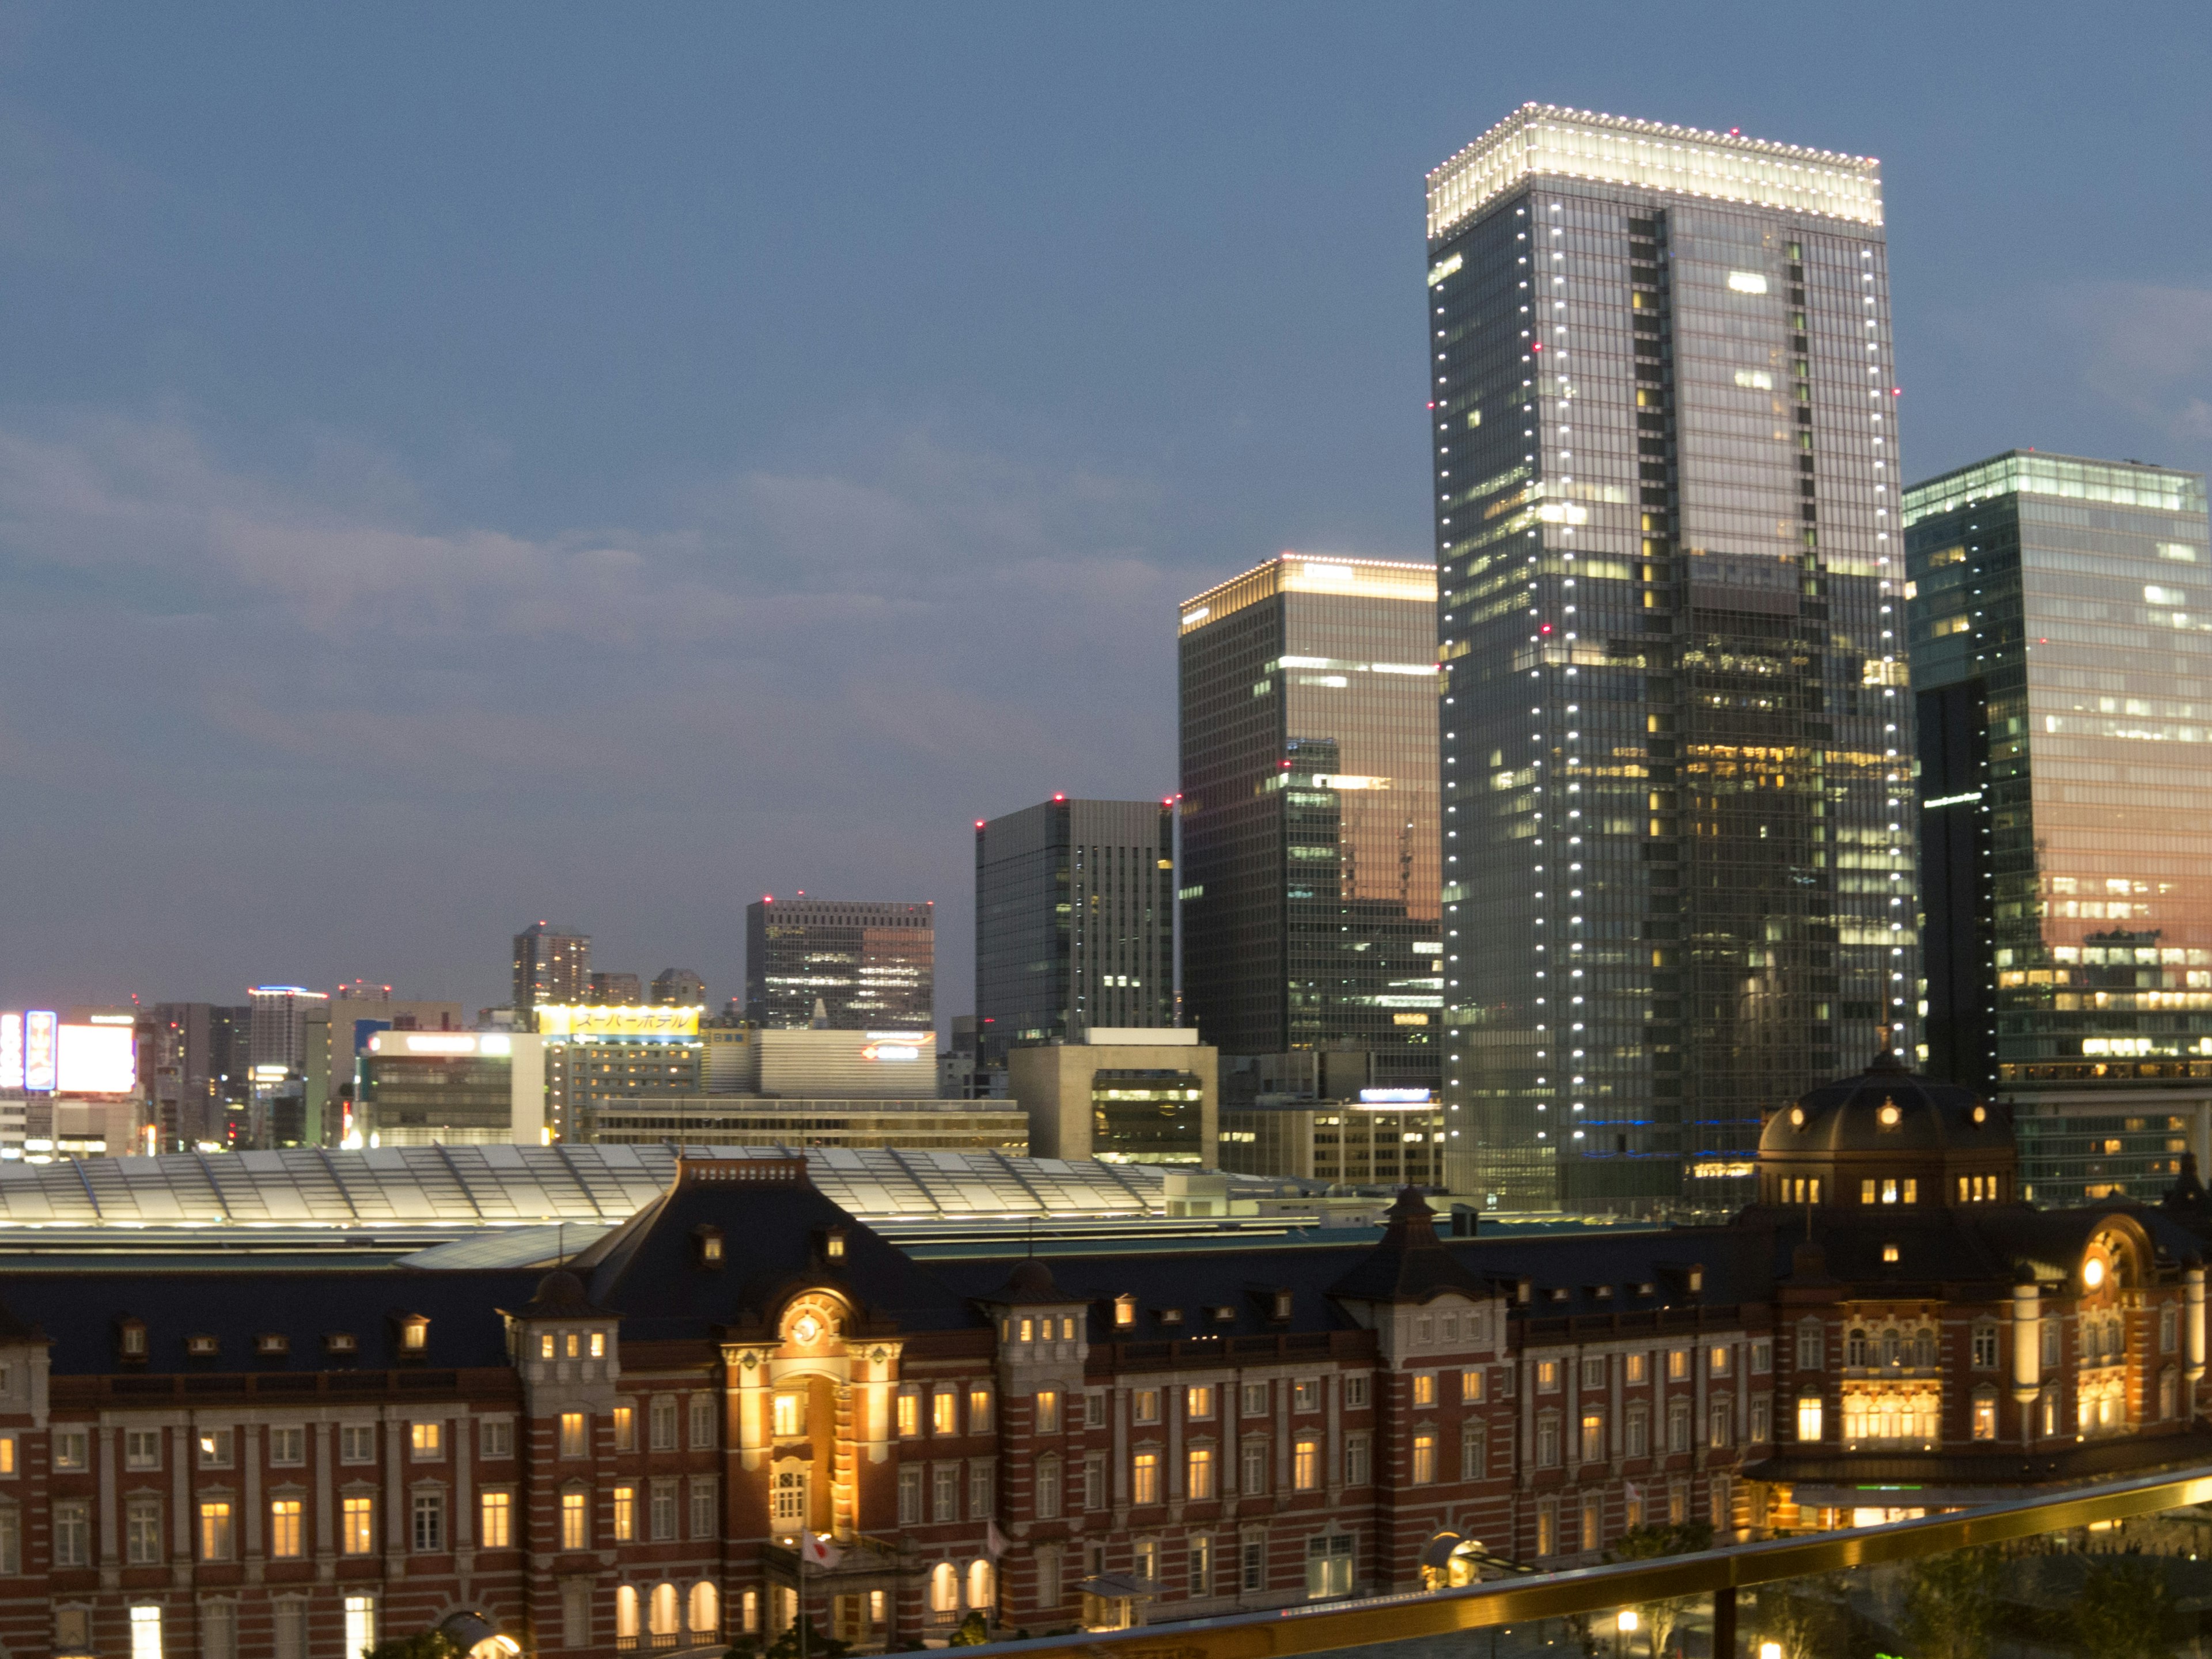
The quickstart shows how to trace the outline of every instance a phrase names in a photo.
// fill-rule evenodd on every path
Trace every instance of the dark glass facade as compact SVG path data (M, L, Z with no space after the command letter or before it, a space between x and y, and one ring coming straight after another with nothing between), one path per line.
M1188 602L1181 622L1180 676L1184 1014L1224 1054L1260 1055L1317 1048L1370 1051L1378 1083L1431 1084L1437 1078L1440 1011L1434 580L1427 567L1285 555Z
M1204 1164L1203 1081L1194 1073L1167 1068L1141 1067L1098 1070L1092 1077L1092 1156L1102 1161L1151 1164Z
M1447 1164L1450 1189L1492 1206L1715 1211L1748 1200L1761 1117L1890 1040L1904 1045L1917 993L1902 588L1885 247L1871 161L1530 105L1430 176L1429 284L1443 697Z
M1913 486L1906 498L1913 679L1918 704L1931 1071L1991 1091L2014 1106L2024 1193L2046 1204L2157 1194L2171 1182L2184 1150L2205 1154L2212 1121L2212 542L2203 477L2167 469L2015 451Z
M933 905L821 900L801 896L783 901L768 897L748 905L745 1018L759 1024L777 1028L808 1027L817 1000L823 1005L830 1030L911 1030L933 1027Z
M1173 1025L1174 846L1171 807L1162 802L1055 799L977 825L975 831L975 963L976 1049L985 1066L1003 1066L1006 1050L1014 1044L1081 1040L1091 1027L1153 1028Z

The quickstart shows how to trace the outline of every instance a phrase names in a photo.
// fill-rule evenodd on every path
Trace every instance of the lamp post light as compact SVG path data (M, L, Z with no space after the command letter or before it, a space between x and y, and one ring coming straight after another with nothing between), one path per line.
M1778 1641L1768 1640L1760 1642L1758 1651L1758 1659L1784 1659L1782 1644Z
M1633 1608L1624 1608L1618 1613L1616 1622L1616 1656L1626 1655L1632 1638L1639 1626L1639 1616Z

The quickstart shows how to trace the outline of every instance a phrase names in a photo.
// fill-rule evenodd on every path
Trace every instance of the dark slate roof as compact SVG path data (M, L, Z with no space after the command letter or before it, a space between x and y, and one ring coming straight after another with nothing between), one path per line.
M1793 1107L1771 1115L1761 1133L1761 1155L1989 1150L1992 1153L2014 1150L2014 1133L2009 1111L1985 1102L1971 1090L1925 1078L1909 1071L1896 1055L1885 1050L1859 1075L1820 1085L1801 1096ZM1880 1122L1881 1109L1893 1103L1899 1110L1899 1122L1887 1127Z
M2148 1206L2124 1204L2045 1211L2023 1204L1979 1206L1815 1206L1809 1215L1800 1206L1753 1206L1740 1214L1739 1225L1765 1227L1773 1240L1772 1269L1778 1278L1796 1278L1800 1283L1832 1279L1854 1285L1894 1285L1899 1294L1920 1294L1916 1286L1981 1285L1994 1296L2021 1282L2063 1280L2070 1274L2094 1233L2120 1216L2142 1227L2160 1257L2184 1263L2201 1252L2202 1240L2172 1218ZM1816 1247L1820 1262L1800 1264L1795 1253L1808 1241ZM1899 1252L1897 1263L1884 1262L1881 1252L1893 1243Z
M1863 1486L1978 1486L2103 1479L2179 1466L2201 1467L2212 1462L2212 1429L2193 1425L2183 1430L2095 1438L2057 1452L2025 1455L2015 1447L1993 1447L1986 1451L1839 1450L1830 1445L1808 1454L1790 1443L1776 1447L1774 1455L1745 1468L1745 1477L1762 1480Z
M126 1318L143 1322L149 1341L147 1373L311 1371L425 1365L434 1368L504 1367L510 1363L498 1306L514 1307L529 1298L537 1276L526 1272L358 1270L271 1273L250 1278L234 1273L21 1274L0 1281L0 1299L23 1322L52 1334L52 1365L57 1375L116 1371L118 1328ZM429 1319L427 1350L401 1361L397 1316L419 1316ZM264 1358L256 1353L256 1339L264 1334L283 1334L290 1345L288 1357ZM332 1332L352 1333L359 1346L354 1356L329 1355L324 1338ZM213 1358L186 1358L187 1337L215 1335L220 1352Z
M585 1280L592 1300L621 1313L625 1340L696 1339L724 1326L744 1331L763 1328L787 1295L806 1283L836 1286L859 1308L862 1324L884 1321L908 1332L963 1328L977 1322L973 1310L926 1268L840 1208L805 1179L728 1179L731 1160L683 1160L675 1182L661 1198L570 1261L570 1267ZM725 1265L718 1269L702 1265L696 1244L700 1228L719 1229L724 1239ZM844 1234L844 1257L834 1262L823 1256L823 1240L833 1229Z

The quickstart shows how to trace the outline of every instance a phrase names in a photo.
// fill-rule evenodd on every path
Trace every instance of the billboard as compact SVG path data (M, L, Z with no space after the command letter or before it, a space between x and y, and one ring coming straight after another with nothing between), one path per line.
M647 1005L540 1005L534 1010L538 1034L548 1037L575 1039L641 1037L654 1038L696 1037L703 1007Z
M23 1017L20 1012L0 1013L0 1089L18 1090L23 1086L24 1066L23 1035Z
M53 1092L57 1086L57 1034L58 1021L57 1014L50 1011L33 1011L24 1015L24 1088L33 1091Z
M58 1092L70 1094L117 1094L131 1092L137 1085L134 1030L130 1025L103 1024L62 1024L58 1027L57 1071Z

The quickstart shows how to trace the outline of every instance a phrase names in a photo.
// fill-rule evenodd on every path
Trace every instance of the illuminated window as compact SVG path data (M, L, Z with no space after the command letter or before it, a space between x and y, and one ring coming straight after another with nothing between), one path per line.
M1807 1395L1801 1396L1797 1403L1796 1423L1796 1437L1800 1442L1813 1443L1820 1441L1823 1434L1823 1403L1819 1395Z
M805 1433L805 1397L798 1393L779 1393L774 1396L772 1405L772 1432L776 1438L797 1438Z
M1036 1431L1040 1433L1057 1433L1060 1431L1061 1395L1058 1389L1041 1389L1035 1396Z
M637 1506L637 1490L633 1484L621 1484L613 1488L611 1517L614 1542L634 1542L636 1536Z
M1558 1393L1560 1384L1560 1369L1559 1362L1553 1360L1544 1360L1536 1364L1536 1385L1538 1394Z
M340 1534L341 1553L350 1556L366 1556L374 1552L374 1498L368 1495L344 1496L341 1501Z
M1187 1451L1187 1497L1194 1500L1210 1499L1215 1496L1215 1471L1214 1451L1211 1447L1193 1447Z
M589 1530L588 1494L581 1491L572 1490L562 1492L561 1501L561 1547L565 1550L580 1550L588 1547Z
M1139 1424L1158 1424L1160 1420L1160 1393L1157 1389L1139 1389L1132 1393L1132 1416L1134 1422Z
M550 1360L556 1358L556 1340L554 1334L548 1333L540 1334L538 1345L538 1353L541 1359Z
M583 1413L563 1413L559 1417L558 1455L563 1458L580 1458L586 1455L586 1418Z
M1462 1371L1460 1377L1460 1395L1462 1402L1471 1404L1481 1402L1485 1397L1485 1371L1480 1368L1471 1368Z
M1605 1420L1601 1413L1593 1409L1585 1409L1580 1419L1580 1459L1585 1462L1601 1462L1605 1456Z
M1432 1484L1437 1477L1437 1440L1434 1431L1422 1431L1413 1436L1411 1480L1414 1485Z
M1997 1432L1997 1403L1995 1391L1985 1388L1976 1391L1972 1402L1972 1438L1977 1441L1995 1441Z
M506 1492L486 1492L480 1495L479 1543L482 1547L494 1549L510 1547L512 1544L512 1495Z
M1156 1504L1159 1501L1159 1456L1156 1452L1144 1451L1134 1455L1132 1468L1132 1503L1139 1505Z
M1668 1351L1667 1373L1668 1381L1687 1381L1690 1376L1690 1350L1686 1348L1677 1348Z
M615 1449L620 1451L633 1450L635 1445L635 1413L634 1406L617 1406L612 1409L611 1417Z
M605 1358L606 1349L606 1337L605 1332L594 1332L589 1334L589 1352L592 1358Z
M129 1613L131 1659L163 1659L163 1644L161 1607L154 1605L133 1605Z
M978 1434L990 1432L993 1425L994 1402L993 1392L987 1385L975 1384L970 1387L969 1400L969 1429L970 1433Z
M410 1425L412 1455L415 1461L435 1461L441 1458L443 1454L442 1424L435 1422L417 1422Z
M1434 1373L1417 1373L1411 1379L1413 1405L1417 1407L1433 1407L1437 1402L1437 1378Z
M1210 1384L1189 1387L1186 1391L1186 1416L1192 1419L1211 1419L1214 1414L1215 1390Z
M1318 1490L1321 1478L1321 1451L1319 1440L1309 1436L1303 1436L1295 1440L1293 1450L1293 1485L1295 1490L1303 1492Z
M940 1385L933 1395L933 1432L938 1435L951 1435L957 1431L958 1395L951 1385Z
M303 1554L303 1504L301 1499L274 1499L270 1505L270 1553L273 1559L300 1559Z
M902 1437L915 1437L920 1435L920 1397L917 1390L910 1388L902 1390L896 1399L896 1428L897 1434Z

